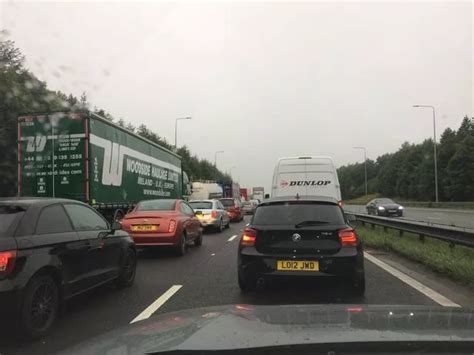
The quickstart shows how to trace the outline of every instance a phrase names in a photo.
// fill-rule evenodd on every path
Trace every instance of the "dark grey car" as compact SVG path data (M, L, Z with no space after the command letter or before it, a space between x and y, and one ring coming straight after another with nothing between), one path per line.
M402 217L403 213L404 207L399 204L388 198L378 198L371 201L366 205L367 212L370 216L371 214L381 216L395 216Z

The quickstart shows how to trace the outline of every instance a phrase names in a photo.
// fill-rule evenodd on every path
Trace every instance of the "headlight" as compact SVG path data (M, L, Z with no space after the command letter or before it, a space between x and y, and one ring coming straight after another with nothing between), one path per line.
M398 208L399 210L403 210L405 208L403 206L399 206Z
M383 206L379 206L378 209L381 210L385 210L385 208Z

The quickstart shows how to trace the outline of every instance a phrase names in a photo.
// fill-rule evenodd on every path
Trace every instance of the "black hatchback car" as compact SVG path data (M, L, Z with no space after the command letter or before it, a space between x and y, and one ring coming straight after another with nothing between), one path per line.
M267 278L284 277L311 277L330 276L339 278L350 290L354 295L361 296L365 291L364 259L362 245L355 231L349 223L337 200L329 197L298 197L292 198L284 197L268 199L258 206L251 221L241 236L238 252L238 282L241 289L245 291L254 289L258 283L265 283Z
M118 287L130 286L134 282L136 266L136 254L134 242L127 233L120 230L120 226L117 222L111 227L107 221L92 208L82 202L60 199L0 199L0 306L2 314L15 321L23 334L33 338L41 336L50 328L58 313L60 302L104 283L115 280Z

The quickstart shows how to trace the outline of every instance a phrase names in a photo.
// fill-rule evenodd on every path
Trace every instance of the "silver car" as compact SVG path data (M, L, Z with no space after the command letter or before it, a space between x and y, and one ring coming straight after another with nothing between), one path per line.
M256 200L249 200L251 201L247 201L243 202L243 210L245 214L249 214L253 215L258 205L258 201Z
M216 229L220 232L224 230L224 228L230 228L230 218L227 212L222 204L219 200L213 199L207 200L193 200L188 202L194 210L196 215L200 221L202 226L205 228L207 227Z

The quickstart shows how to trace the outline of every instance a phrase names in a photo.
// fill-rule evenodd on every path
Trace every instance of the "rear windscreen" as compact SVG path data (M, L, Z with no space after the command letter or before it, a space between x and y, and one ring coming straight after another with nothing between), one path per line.
M194 210L203 209L212 209L212 202L202 201L197 201L193 202L189 202L189 203Z
M25 209L21 207L17 206L0 206L0 238L12 236L14 232L19 221L24 214L25 213Z
M332 204L325 204L310 202L301 202L289 202L267 205L259 206L256 210L253 220L253 224L264 225L294 225L306 221L317 221L329 224L344 224L344 216L339 206Z
M223 206L228 207L233 207L234 205L234 200L232 199L222 199L220 200L223 205Z
M147 201L143 201L138 204L136 208L136 211L171 211L175 209L176 201L177 200L149 200Z

